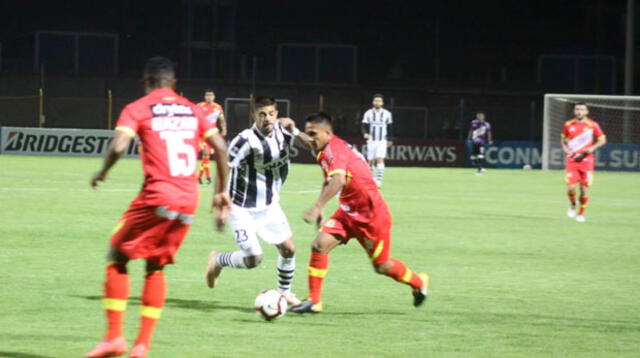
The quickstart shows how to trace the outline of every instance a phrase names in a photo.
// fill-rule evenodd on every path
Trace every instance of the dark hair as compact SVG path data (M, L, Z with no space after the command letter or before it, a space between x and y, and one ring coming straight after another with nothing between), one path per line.
M380 93L376 93L373 95L373 99L378 98L380 98L384 100L384 95Z
M308 114L305 118L305 122L310 123L322 124L327 125L332 128L332 117L328 114L324 112L313 112L315 113Z
M253 105L255 109L257 109L268 106L273 106L277 108L277 104L275 99L273 97L265 96L259 96L255 98Z
M206 88L204 91L204 93L208 93L210 92L215 94L214 90L210 88Z
M476 115L481 114L485 115L486 117L486 115L485 111L481 110L477 110L479 111L476 111Z
M175 79L175 66L173 62L165 57L160 56L156 56L149 59L146 63L144 69L143 76L143 80L149 83L152 87L156 87L160 85L161 81L171 79Z
M575 107L580 105L585 106L588 110L588 107L586 103L584 102L577 102L575 103L574 103L573 107L575 110Z

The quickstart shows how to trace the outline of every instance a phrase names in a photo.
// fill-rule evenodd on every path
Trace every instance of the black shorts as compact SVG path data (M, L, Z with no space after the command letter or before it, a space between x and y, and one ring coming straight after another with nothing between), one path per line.
M480 155L484 156L485 146L484 144L479 144L473 143L472 148L472 156L480 156Z

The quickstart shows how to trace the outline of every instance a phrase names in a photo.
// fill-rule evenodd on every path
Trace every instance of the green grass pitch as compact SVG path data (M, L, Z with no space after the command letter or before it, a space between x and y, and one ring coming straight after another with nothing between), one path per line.
M560 171L491 170L477 178L471 169L387 168L382 191L391 208L394 218L392 254L416 271L429 271L433 279L428 302L418 310L412 306L410 288L374 273L362 248L354 241L333 251L324 291L324 313L300 316L290 313L276 322L264 322L252 310L253 299L261 289L276 287L275 249L264 244L264 263L253 271L226 269L216 290L207 289L202 276L210 249L232 250L236 247L228 231L214 234L207 210L212 190L203 186L199 214L173 266L168 267L169 297L157 328L150 357L630 357L637 357L640 345L640 173L596 172L586 224L567 219L563 177ZM123 158L97 192L89 189L88 176L99 167L102 159L12 156L0 155L0 358L82 357L102 336L105 325L101 305L104 258L110 231L141 185L140 162ZM290 220L298 250L294 292L306 296L306 270L310 243L317 230L301 220L302 212L316 199L321 180L321 170L315 165L294 165L282 196L282 205ZM141 260L130 263L132 293L126 323L126 337L131 343L138 329L138 304L143 273Z

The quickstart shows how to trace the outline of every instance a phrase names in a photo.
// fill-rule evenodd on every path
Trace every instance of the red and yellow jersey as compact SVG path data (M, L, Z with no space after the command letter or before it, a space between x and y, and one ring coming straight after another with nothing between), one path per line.
M195 179L195 173L197 166L197 154L200 141L216 133L217 129L207 121L200 108L185 98L178 95L171 89L162 88L152 91L147 95L127 105L122 112L117 123L116 130L123 131L133 136L137 134L144 150L140 154L144 175L144 183L139 197L145 204L153 206L197 206L198 190Z
M336 173L342 173L346 176L346 181L339 196L340 208L347 213L352 215L369 213L375 210L377 206L386 205L381 195L378 190L369 167L363 156L343 140L337 136L333 135L326 147L317 156L317 161L322 168L325 179L330 177Z
M566 142L573 155L583 152L586 148L591 146L594 142L605 138L605 135L597 122L590 118L586 117L581 121L575 118L574 118L565 122L561 136ZM594 154L590 153L586 157L592 156Z
M203 112L206 118L212 125L217 126L218 117L224 119L224 111L221 105L215 102L209 104L203 101L197 104Z

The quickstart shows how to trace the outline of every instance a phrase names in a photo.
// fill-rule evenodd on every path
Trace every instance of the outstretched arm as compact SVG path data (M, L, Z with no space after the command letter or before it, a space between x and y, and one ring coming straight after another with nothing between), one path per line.
M312 145L312 141L310 137L305 133L296 128L295 122L290 118L278 118L281 124L288 132L292 134L299 139L298 141L304 149L309 150L313 149Z
M126 151L133 137L133 133L124 130L116 129L114 136L109 146L104 158L103 164L101 169L93 174L90 183L94 189L98 187L98 182L106 180L108 172Z

